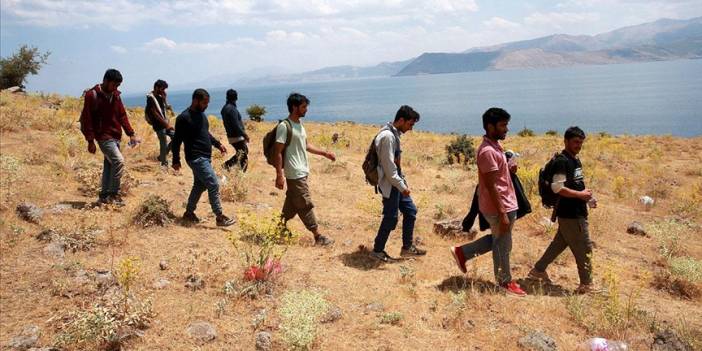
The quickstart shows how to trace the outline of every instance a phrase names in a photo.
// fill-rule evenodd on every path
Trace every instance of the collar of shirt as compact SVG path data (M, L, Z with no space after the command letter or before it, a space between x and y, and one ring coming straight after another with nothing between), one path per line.
M388 122L387 125L388 129L393 133L399 137L403 134L403 133L396 128L393 124L392 122Z
M490 139L486 136L483 136L483 141L485 142L496 149L501 152L503 151L503 149L501 145L498 141L494 141Z

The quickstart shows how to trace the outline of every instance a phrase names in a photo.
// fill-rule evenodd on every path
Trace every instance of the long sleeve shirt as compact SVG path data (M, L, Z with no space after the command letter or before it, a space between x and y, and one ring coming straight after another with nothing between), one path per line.
M401 192L405 191L408 187L401 170L401 161L400 132L390 123L379 132L375 139L375 145L379 163L378 168L378 187L384 198L389 198L393 186Z
M86 92L84 98L84 104L80 119L81 127L81 131L87 141L91 141L95 140L102 141L113 139L120 140L122 136L122 128L128 136L134 135L134 131L130 123L125 109L120 96L120 92L116 90L110 95L105 94L102 90L99 84Z
M246 133L244 125L242 119L241 115L238 110L236 104L231 102L227 102L221 110L221 114L223 122L226 132L227 136L230 140L235 142L240 141L245 139Z
M189 108L181 113L176 119L175 130L175 135L171 143L173 159L172 164L180 164L180 145L184 144L186 162L192 160L202 157L211 158L212 150L212 146L220 147L221 143L209 133L209 124L207 116L202 112L196 111Z

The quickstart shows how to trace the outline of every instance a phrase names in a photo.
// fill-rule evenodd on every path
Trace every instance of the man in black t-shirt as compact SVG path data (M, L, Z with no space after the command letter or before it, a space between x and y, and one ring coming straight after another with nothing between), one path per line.
M592 243L589 237L588 224L588 203L592 208L596 207L596 202L591 190L585 187L582 165L577 155L580 152L586 136L583 130L578 127L571 127L566 130L564 137L565 148L557 157L555 161L555 170L552 182L551 189L560 196L555 209L559 227L555 237L540 259L529 273L530 278L552 283L545 270L566 248L570 248L575 257L580 281L581 282L575 293L587 293L593 291L591 258L592 254Z

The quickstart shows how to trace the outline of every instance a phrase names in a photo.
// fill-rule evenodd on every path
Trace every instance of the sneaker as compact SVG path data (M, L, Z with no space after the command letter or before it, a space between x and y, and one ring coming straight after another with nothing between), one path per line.
M218 226L225 227L230 226L236 223L236 219L231 219L225 215L221 214L216 217L216 225Z
M407 249L403 248L401 250L400 256L421 256L426 255L427 251L422 249L417 248L415 245L413 245Z
M183 214L182 219L184 222L193 223L199 223L200 221L200 219L196 216L194 212L187 211Z
M328 246L334 243L334 240L326 236L322 235L319 235L314 238L315 244L315 245L322 246Z
M104 197L100 197L97 202L100 205L112 205L118 207L124 207L125 205L124 201L123 201L119 195L109 195Z
M467 273L467 269L465 264L466 262L465 258L461 249L459 246L455 246L449 248L454 259L459 268L462 273Z
M387 262L392 258L384 251L378 252L374 251L372 251L369 256L383 262Z
M223 169L228 172L231 171L231 165L226 162L222 164L222 169Z
M548 275L546 271L540 271L535 268L532 268L528 274L528 278L535 280L540 281L547 284L552 284L552 281Z
M528 294L523 290L522 290L519 284L513 281L512 281L501 286L505 292L509 295L515 296L522 297L526 296Z
M575 294L577 294L581 295L586 294L597 293L602 292L602 290L594 286L594 284L580 284L578 288L575 290Z

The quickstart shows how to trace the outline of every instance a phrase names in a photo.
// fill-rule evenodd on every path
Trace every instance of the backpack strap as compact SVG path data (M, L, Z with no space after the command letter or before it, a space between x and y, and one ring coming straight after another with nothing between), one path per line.
M290 145L293 133L293 129L291 121L290 122L289 118L283 119L285 120L280 121L280 123L284 123L286 124L287 134L285 145L285 147L289 146Z

